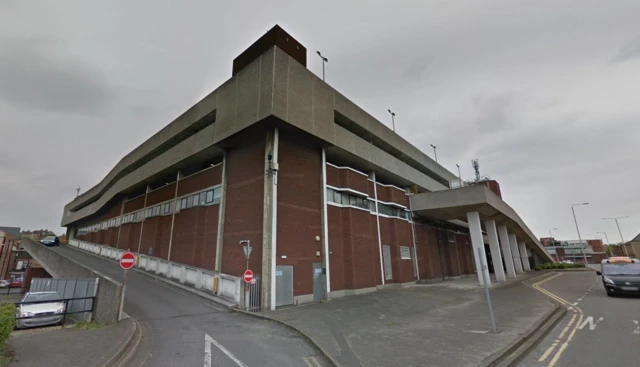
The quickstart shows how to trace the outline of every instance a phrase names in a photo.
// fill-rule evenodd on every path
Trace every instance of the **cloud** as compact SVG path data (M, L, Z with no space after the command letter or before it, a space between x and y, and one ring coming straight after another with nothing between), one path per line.
M619 51L613 58L611 61L612 64L616 64L625 62L636 58L640 58L640 35L638 37L630 41L622 47Z
M18 38L8 39L0 39L0 81L0 99L25 109L41 109L55 112L74 113L86 115L97 114L103 114L115 97L108 84L104 79L100 70L83 61L75 59L64 53L64 48L62 43L54 39L42 38Z

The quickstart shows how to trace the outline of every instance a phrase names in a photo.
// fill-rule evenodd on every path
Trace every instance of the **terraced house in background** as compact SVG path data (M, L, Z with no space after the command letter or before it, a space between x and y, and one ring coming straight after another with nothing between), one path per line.
M268 308L353 294L428 279L473 275L487 259L498 282L543 261L553 261L517 214L486 184L451 189L451 182L458 178L306 69L307 49L277 25L234 60L231 78L121 160L101 182L65 206L62 221L70 238L116 247L240 277L247 266L242 244L249 240L253 249L247 264L262 279L262 307Z

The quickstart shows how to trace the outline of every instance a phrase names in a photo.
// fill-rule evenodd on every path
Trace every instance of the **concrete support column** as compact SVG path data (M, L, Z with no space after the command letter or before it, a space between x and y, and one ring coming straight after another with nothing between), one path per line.
M516 278L516 273L510 244L508 231L506 225L499 225L498 228L498 232L500 239L501 249L502 247L502 253L506 267L507 276L510 278Z
M143 207L141 215L142 216L140 233L139 237L139 241L137 251L137 253L140 253L143 234L144 228L144 223L146 219L146 213L145 209L146 209L148 193L151 191L151 187L152 186L148 185L146 187L144 201Z
M487 235L489 242L493 264L494 272L497 281L506 281L506 279L502 259L501 252L498 240L498 236L496 227L495 220L485 220L485 226Z
M330 265L328 231L328 200L326 192L327 178L326 149L323 147L321 152L322 156L321 168L322 172L322 190L321 194L322 202L321 210L322 214L321 219L323 238L322 244L323 246L323 266L325 269L325 290L324 299L327 300L331 299Z
M483 271L488 283L489 287L491 283L489 276L486 257L479 213L477 212L467 212L467 220L468 221L473 253L478 276L479 284L484 286L483 275ZM485 269L482 270L482 264L485 264ZM480 254L478 253L478 249L481 249Z
M517 241L515 234L509 234L509 240L512 253L512 256L516 272L517 273L522 273L524 272L521 259Z
M520 255L524 271L531 271L530 264L528 258L528 254L526 246L524 242L519 242L519 247Z
M215 270L222 273L222 252L223 244L224 222L226 207L227 176L227 169L226 165L227 155L226 149L223 155L222 167L220 200L219 207L219 211L218 228L216 242L216 247Z
M171 254L173 235L174 227L176 211L177 207L177 197L179 185L179 182L182 178L182 174L179 169L176 174L176 179L172 209L172 213L170 229L169 244L167 258L169 262L171 258Z
M264 159L264 169L267 173L264 181L263 232L262 245L263 243L262 262L262 304L265 309L275 310L276 306L276 268L277 240L277 190L278 144L279 140L278 127L272 132L267 133L265 154ZM271 154L271 160L267 159Z

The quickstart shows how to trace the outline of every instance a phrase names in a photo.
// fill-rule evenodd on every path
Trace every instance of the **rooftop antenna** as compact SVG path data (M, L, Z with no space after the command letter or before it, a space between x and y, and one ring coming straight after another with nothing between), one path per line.
M479 161L478 159L472 159L472 165L475 171L475 181L478 182L480 181Z
M77 192L76 197L78 197L81 189L79 185L76 189Z

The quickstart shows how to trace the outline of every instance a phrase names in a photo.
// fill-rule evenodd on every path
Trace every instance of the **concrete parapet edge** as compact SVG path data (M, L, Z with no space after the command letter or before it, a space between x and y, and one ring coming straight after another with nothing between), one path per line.
M142 338L142 328L138 321L127 315L121 322L129 322L131 326L132 330L127 341L119 351L108 361L104 365L104 367L123 367L127 365L136 352Z

